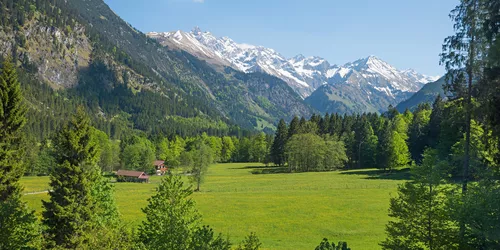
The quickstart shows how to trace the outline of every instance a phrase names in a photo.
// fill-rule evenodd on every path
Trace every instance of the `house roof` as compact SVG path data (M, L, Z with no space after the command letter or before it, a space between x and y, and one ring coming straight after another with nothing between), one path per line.
M140 178L150 178L143 172L138 171L122 170L118 170L117 173L118 176L120 176L135 177Z
M158 160L157 160L153 162L153 165L156 166L160 166L164 165L164 161Z

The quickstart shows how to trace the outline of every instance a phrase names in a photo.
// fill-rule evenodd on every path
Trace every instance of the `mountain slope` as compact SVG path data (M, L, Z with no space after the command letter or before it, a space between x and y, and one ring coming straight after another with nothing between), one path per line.
M423 88L414 94L408 99L398 104L396 108L399 112L403 112L407 109L412 110L416 109L419 104L424 103L428 103L432 104L438 95L444 97L446 96L443 87L445 81L444 76L438 80L434 82L426 84Z
M286 83L278 79L269 79L253 74L238 78L232 73L217 71L206 63L187 53L165 49L162 45L133 28L119 17L101 0L58 0L50 1L16 0L13 6L0 6L1 16L14 16L20 19L4 18L9 22L0 24L0 54L4 56L13 54L23 69L30 69L34 77L58 90L59 95L65 95L72 99L84 100L90 111L108 122L125 112L135 127L147 132L178 133L183 125L172 125L181 118L194 119L201 119L205 122L195 125L206 130L213 129L203 124L218 124L219 122L239 125L245 128L256 128L256 124L273 124L280 118L292 117L293 115L308 116L312 111ZM254 90L254 86L257 81L265 89ZM266 97L267 101L261 96L262 92L269 92ZM281 99L290 100L284 106ZM35 6L27 11L24 6ZM224 86L235 87L228 90ZM233 96L228 99L224 95ZM15 25L9 20L15 20Z
M299 55L292 58L286 58L276 51L266 47L238 43L227 37L217 37L209 32L203 32L197 27L190 32L179 31L169 32L149 32L148 36L173 49L185 50L194 55L215 65L228 65L244 72L263 72L277 77L285 81L298 93L305 98L323 85L346 80L344 76L354 70L372 76L377 75L389 81L392 90L396 89L405 92L416 92L423 84L433 81L435 78L423 75L411 70L399 71L388 64L372 56L342 66L332 65L326 60L320 57L306 57ZM376 86L381 89L387 86ZM362 69L363 65L367 68Z
M378 112L384 112L389 105L394 106L410 97L415 92L416 92L433 78L421 75L412 70L400 71L383 61L373 56L371 56L342 66L329 71L330 77L328 84L320 87L310 96L305 100L312 106L322 112L336 113L334 112L347 113Z

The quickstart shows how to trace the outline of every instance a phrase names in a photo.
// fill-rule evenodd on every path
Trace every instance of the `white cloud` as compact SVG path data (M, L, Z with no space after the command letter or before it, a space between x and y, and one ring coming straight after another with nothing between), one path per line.
M193 0L193 2L198 3L203 3L206 1L204 0Z

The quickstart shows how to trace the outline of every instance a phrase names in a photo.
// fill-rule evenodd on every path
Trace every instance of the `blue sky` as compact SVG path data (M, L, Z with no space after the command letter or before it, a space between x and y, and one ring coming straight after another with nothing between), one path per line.
M264 46L274 49L287 57L292 57L300 53L306 56L320 56L326 58L331 64L341 64L371 55L375 55L400 69L412 68L422 73L430 75L439 75L444 73L444 68L439 65L439 55L444 38L453 33L452 23L448 17L450 10L457 4L459 0L276 0L104 0L112 9L125 20L143 32L156 31L191 30L195 25L218 36L228 36L237 42Z

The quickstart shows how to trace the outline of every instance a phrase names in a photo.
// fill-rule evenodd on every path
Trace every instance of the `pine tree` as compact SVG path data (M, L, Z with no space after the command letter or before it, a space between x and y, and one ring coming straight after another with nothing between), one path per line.
M9 198L20 193L21 189L18 182L24 172L21 162L22 159L20 146L22 133L21 131L26 121L25 115L27 110L24 105L19 83L17 78L17 74L13 64L8 60L4 62L0 82L0 201L5 201Z
M191 187L185 187L179 176L170 175L163 178L160 184L156 189L156 193L150 198L147 207L143 209L146 218L139 227L139 239L145 245L147 249L174 249L185 250L189 249L192 233L199 223L200 217L199 213L195 208L195 202L190 197L193 191Z
M352 158L358 163L357 168L361 168L364 158L370 157L365 153L367 153L365 149L369 147L368 143L374 143L368 140L373 140L372 136L374 135L373 130L370 125L365 115L360 118L356 121L355 128L355 132L353 148L352 150L353 154Z
M452 221L448 213L448 208L442 183L443 176L446 172L446 168L443 163L438 161L438 153L434 150L428 150L425 154L422 165L416 167L413 171L414 181L404 183L398 187L398 197L391 199L390 203L389 216L394 219L386 225L387 239L380 244L383 249L458 249L454 239L456 226Z
M50 175L51 183L50 201L44 203L43 221L47 228L48 243L67 248L80 248L86 246L94 235L91 233L106 227L112 227L117 223L118 215L109 184L103 177L97 164L99 153L97 143L93 135L89 119L81 107L77 111L77 112L58 134L54 141L56 154L55 158L57 165Z
M192 250L231 250L231 244L228 238L224 239L221 234L216 236L213 230L208 226L203 226L203 227L196 229L193 233L192 239L190 243L189 249Z
M467 189L469 173L470 129L472 117L472 103L474 83L482 77L481 66L484 53L484 38L481 30L484 18L482 15L484 1L480 0L461 0L460 4L451 12L450 16L455 23L454 28L457 34L446 38L441 57L441 62L445 65L447 72L446 77L447 83L444 88L454 94L454 98L463 98L465 111L465 118L464 122L465 126L466 142L464 146L465 155L463 163L463 172L462 189L465 194Z
M441 96L439 95L438 95L435 100L432 106L432 112L430 115L429 123L428 128L428 134L427 136L428 140L427 145L428 143L429 147L434 148L438 145L438 139L440 136L441 127L441 123L444 113L443 115L444 109L444 103Z
M288 130L288 138L290 138L294 135L298 134L300 129L300 125L299 124L300 122L298 117L296 115L291 121Z
M392 136L392 132L390 128L389 121L385 121L380 132L382 133L378 135L379 142L378 140L377 149L376 160L378 168L386 170L389 168L390 160L390 156L391 152L390 151Z
M278 125L274 141L271 148L271 156L273 161L275 165L282 167L284 166L286 162L285 153L286 148L286 144L288 140L288 131L287 126L284 120L282 119L281 119Z
M24 172L22 161L21 139L22 133L21 131L26 121L25 115L26 109L24 105L19 83L14 65L8 60L4 62L0 79L0 249L29 249L36 248L40 241L40 233L36 218L33 211L29 211L25 203L21 201L22 189L19 183L19 180Z
M471 125L473 108L472 101L474 89L473 83L482 80L482 68L485 52L485 38L482 30L484 20L488 18L484 15L485 3L488 1L478 0L461 0L459 5L451 12L450 16L454 22L455 35L446 38L441 57L441 62L445 65L447 72L445 89L453 93L455 98L460 98L464 101L465 117L464 121L465 132L464 155L462 174L462 194L465 196L467 192L470 175L470 153ZM466 225L461 222L461 236L465 235Z
M427 105L419 105L417 109L414 113L413 119L410 124L408 130L409 137L408 142L409 147L412 158L418 165L421 161L424 150L427 146L428 140L427 136L428 134L430 116L431 112L430 107L427 103Z

